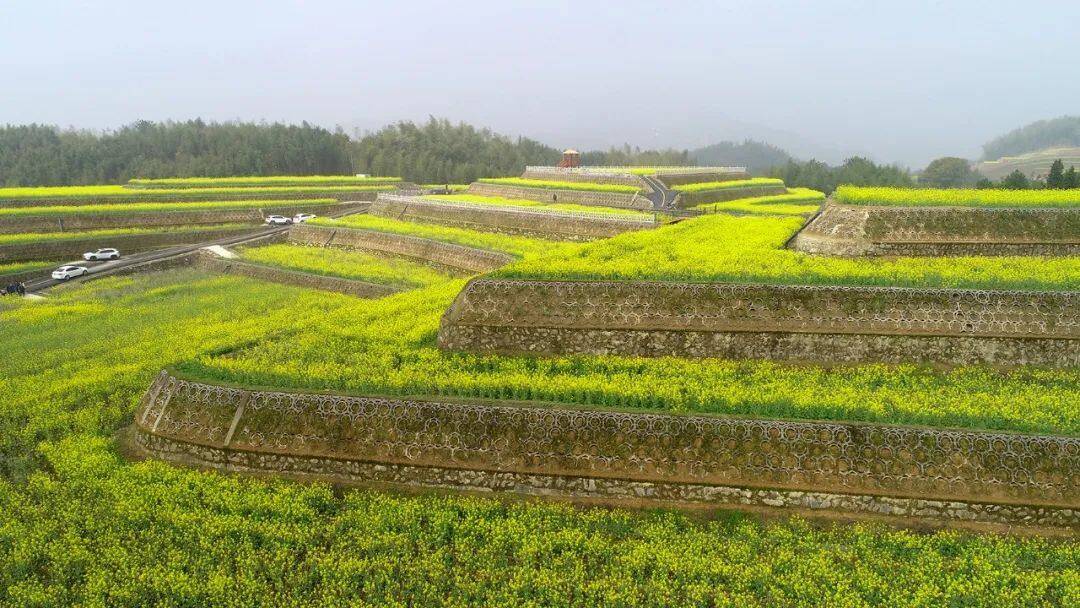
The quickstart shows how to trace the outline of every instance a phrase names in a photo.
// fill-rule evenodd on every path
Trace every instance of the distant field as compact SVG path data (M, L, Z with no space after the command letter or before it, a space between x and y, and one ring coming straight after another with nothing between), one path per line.
M215 224L217 225L179 226L174 226L166 228L124 228L86 231L77 231L46 233L34 233L0 234L0 246L34 242L76 240L117 236L152 234L178 232L202 232L220 230L228 230L242 228L254 228L253 224Z
M92 186L13 188L0 188L0 202L20 200L46 199L108 199L112 198L145 202L160 199L174 200L187 196L216 194L221 195L248 194L255 198L260 195L302 193L309 195L316 195L320 193L377 191L393 189L392 185L338 186L282 186L187 188L133 189L118 185L96 185Z
M570 245L565 243L526 237L476 231L467 229L433 224L417 223L397 220L364 214L355 214L336 219L318 218L309 223L319 225L362 229L420 237L466 246L508 253L518 256L531 255L560 250Z
M267 246L242 249L239 253L244 260L286 269L327 276L405 287L424 287L449 279L448 276L422 264L401 259L382 257L366 253L339 249L285 244L276 244Z
M358 186L390 184L402 181L400 177L367 177L363 178L352 176L244 176L242 177L201 177L179 178L133 179L128 181L129 186L144 188L204 188L227 187L278 186Z
M727 212L754 214L791 215L801 215L816 211L826 198L824 193L806 188L788 188L788 194L744 198L736 200L702 204L692 208L706 213Z
M675 186L671 189L681 192L685 192L689 193L713 190L721 190L769 186L784 186L783 180L775 178L750 178L752 179L723 181L715 182L702 182Z
M495 206L529 207L538 210L581 212L592 213L601 213L637 217L652 217L651 213L636 210L606 207L559 203L555 204L548 204L526 199L518 199L502 197L482 196L467 194L458 194L454 195L424 195L428 198L450 202L472 203Z
M632 186L612 184L601 184L586 182L570 182L547 180L536 180L513 177L505 178L483 178L476 181L481 183L510 186L562 190L571 190L597 192L622 193L632 194L637 193L641 190Z
M854 205L938 206L995 207L1080 207L1080 189L1066 190L1009 190L987 189L925 189L905 188L840 186L833 195L833 200L839 203Z
M241 200L170 203L142 202L123 204L74 205L32 207L0 208L0 217L35 216L105 215L133 213L172 212L192 212L239 209L250 209L304 206L316 207L326 205L337 204L337 199L303 199L297 200L275 199L273 200Z
M931 257L880 259L854 259L810 255L784 249L783 245L805 223L802 217L737 216L720 214L703 216L653 230L633 232L583 245L576 249L523 260L494 273L500 276L523 278L716 281L779 284L866 285L1044 290L1075 290L1080 283L1080 257L1045 258L1033 257Z

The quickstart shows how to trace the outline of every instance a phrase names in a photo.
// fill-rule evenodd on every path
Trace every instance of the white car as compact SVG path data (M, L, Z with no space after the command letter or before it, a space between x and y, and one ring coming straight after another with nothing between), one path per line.
M67 280L76 277L86 275L88 271L87 267L68 265L60 267L53 271L51 275L53 279L62 280Z
M120 252L114 248L104 248L91 252L83 253L83 258L88 261L95 260L114 260L120 258Z
M292 223L297 224L302 223L315 218L316 216L315 214L305 213L298 213L292 219Z
M266 224L271 225L286 225L292 223L292 219L284 216L278 215L271 215L265 218Z

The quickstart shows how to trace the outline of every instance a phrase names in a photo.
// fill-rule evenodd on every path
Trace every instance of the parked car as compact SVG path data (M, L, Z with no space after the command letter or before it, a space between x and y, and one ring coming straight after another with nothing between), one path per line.
M291 219L294 224L302 223L315 218L316 216L315 214L305 213L298 213Z
M292 219L284 216L278 215L271 215L265 218L266 224L271 225L286 225L292 223Z
M87 275L88 271L86 267L70 265L66 265L60 267L53 271L51 275L53 279L62 280L67 280L79 276Z
M120 252L114 248L102 248L95 251L84 253L83 258L88 261L93 260L114 260L120 258Z

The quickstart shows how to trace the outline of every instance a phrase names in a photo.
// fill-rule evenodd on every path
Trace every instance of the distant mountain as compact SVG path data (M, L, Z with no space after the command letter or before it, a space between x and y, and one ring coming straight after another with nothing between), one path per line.
M991 161L1008 156L1017 156L1050 148L1061 148L1080 147L1080 116L1063 116L1055 119L1037 121L1009 132L990 141L983 146L983 160Z
M699 165L728 166L744 166L752 173L763 173L774 167L778 167L786 164L794 158L781 148L763 142L747 139L740 143L729 141L724 141L690 151L690 158Z

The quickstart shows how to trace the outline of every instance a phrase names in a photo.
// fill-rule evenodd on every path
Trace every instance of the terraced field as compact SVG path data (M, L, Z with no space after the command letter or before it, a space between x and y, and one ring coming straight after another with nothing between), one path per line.
M486 196L466 194L453 194L451 195L428 195L424 198L459 203L466 203L507 207L527 207L531 209L541 211L546 210L591 213L602 213L633 217L651 217L652 213L636 210L597 206L560 203L542 203L531 200L492 196Z
M556 357L480 355L441 350L435 343L441 317L466 283L421 263L370 252L291 244L240 248L240 261L321 276L373 282L409 291L371 300L189 268L114 278L55 289L46 301L11 300L0 307L0 333L14 346L0 362L0 547L0 604L11 605L401 604L426 605L1073 605L1080 602L1080 561L1075 537L1046 538L903 529L868 523L830 523L718 510L707 519L669 510L638 511L430 494L416 496L202 472L153 461L129 462L121 430L131 423L145 389L163 367L184 378L244 387L523 404L529 407L586 407L608 412L661 412L770 419L884 423L1080 437L1080 370L861 364L837 366L742 360L576 355ZM502 278L760 282L769 284L866 285L1069 291L1080 285L1080 258L996 257L849 259L808 255L783 248L822 198L810 190L701 205L708 215L591 243L569 243L359 214L313 220L311 226L402 235L511 254L517 261L493 274ZM88 232L0 236L3 243L84 238ZM536 201L480 200L487 205L536 207ZM147 184L143 192L176 190L177 183ZM0 262L0 276L29 266ZM156 232L118 229L100 236ZM479 199L465 195L437 197L451 201Z
M222 177L209 178L205 177L148 179L131 179L128 183L128 187L147 188L210 188L219 187L296 186L312 187L321 186L365 186L394 184L402 181L399 177L362 177L337 175L335 176L268 176Z
M487 184L555 190L571 190L588 192L617 193L633 194L639 192L640 188L616 184L608 184L528 179L511 177L505 178L483 178L477 181L482 184Z
M924 189L840 186L832 196L836 202L853 205L918 206L935 207L944 206L1017 208L1034 207L1069 208L1080 207L1080 190L1030 190Z

